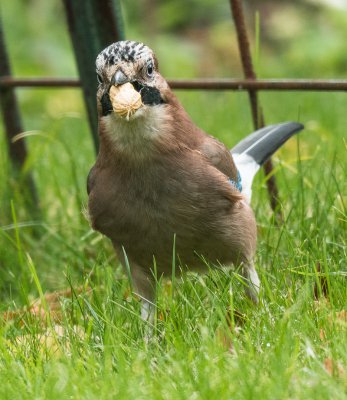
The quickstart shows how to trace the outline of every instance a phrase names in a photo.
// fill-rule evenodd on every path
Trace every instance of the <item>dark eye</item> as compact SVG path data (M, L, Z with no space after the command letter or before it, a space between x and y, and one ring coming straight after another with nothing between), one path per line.
M97 80L99 84L102 84L103 83L103 79L101 75L97 73Z
M150 78L153 74L153 67L152 63L149 63L147 66L147 74Z

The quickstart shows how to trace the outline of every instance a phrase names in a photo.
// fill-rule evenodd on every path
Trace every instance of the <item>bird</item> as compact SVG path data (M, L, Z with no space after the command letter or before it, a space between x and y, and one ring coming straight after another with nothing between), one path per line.
M195 125L159 71L158 61L154 52L143 43L127 40L113 43L100 52L96 59L98 129L99 139L99 152L87 178L88 210L92 228L110 239L120 262L130 275L134 290L142 300L141 317L146 320L151 317L155 298L155 285L154 266L158 276L172 276L173 257L179 265L175 270L176 275L188 270L204 273L210 268L231 267L239 268L244 279L246 295L257 304L260 281L254 265L257 237L256 220L250 204L252 180L260 167L284 142L304 127L298 122L289 122L267 126L246 137L230 151L224 144Z

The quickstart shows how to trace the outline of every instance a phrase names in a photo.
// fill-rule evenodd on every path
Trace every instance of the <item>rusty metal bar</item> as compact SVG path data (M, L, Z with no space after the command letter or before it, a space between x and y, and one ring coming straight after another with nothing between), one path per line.
M299 79L257 79L253 80L249 79L211 79L177 79L167 80L173 89L193 89L216 90L253 90L276 91L347 91L347 80L321 80Z
M20 173L27 157L27 151L24 139L13 143L12 140L14 136L23 131L19 108L16 96L13 87L10 86L0 85L0 106L3 117L3 121L5 129L7 143L10 159L12 163L16 182L28 191L28 196L24 196L27 202L33 207L37 208L38 203L36 189L31 174L28 173L24 176ZM10 64L6 48L4 34L1 19L0 22L0 76L7 75L11 80L11 71Z
M18 166L21 167L24 163L27 156L27 153L24 141L19 141L15 143L12 143L12 138L17 134L23 132L18 104L13 88L0 85L0 96L1 106L6 133L6 137L11 160ZM5 45L4 35L1 22L0 23L0 75L9 75L11 74L9 62Z
M247 79L252 80L256 80L256 74L255 74L252 62L248 37L245 22L241 1L239 0L230 0L230 4L235 25L237 36L238 43L244 75ZM257 92L253 89L249 89L249 96L251 107L254 128L257 129L261 127L259 119L258 106Z
M44 87L53 88L62 88L77 87L81 87L81 83L79 79L71 78L47 78L43 77L37 78L13 78L10 76L4 76L0 78L0 87L10 87L33 88L46 88Z
M203 79L167 79L170 87L177 90L238 90L242 91L251 89L255 90L270 91L347 91L347 80L341 79L328 80L294 79L257 79L253 80L245 79L222 79L207 78ZM47 87L52 88L72 88L81 86L80 80L75 78L50 78L46 77L32 78L14 78L10 76L0 77L0 87L43 88Z
M250 80L256 80L256 75L253 66L244 15L241 0L230 0L230 4L235 25L242 65L245 77ZM265 125L263 113L258 101L257 91L253 88L248 90L252 114L254 128L259 129ZM272 210L277 212L277 216L281 219L281 212L279 211L278 188L274 175L271 175L267 181L267 187L270 198L270 201ZM264 170L267 176L273 171L273 166L270 158L264 165Z

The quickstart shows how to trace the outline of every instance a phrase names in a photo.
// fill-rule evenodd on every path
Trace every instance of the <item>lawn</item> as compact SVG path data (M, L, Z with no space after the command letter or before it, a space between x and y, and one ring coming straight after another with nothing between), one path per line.
M0 321L0 399L326 399L345 399L347 395L347 327L346 204L347 198L346 93L262 93L260 97L267 123L295 120L305 124L305 130L286 144L274 159L284 222L278 225L270 209L266 188L266 178L261 171L254 182L252 204L258 222L258 248L255 262L262 284L259 306L255 307L245 298L237 270L210 271L207 275L186 274L181 280L158 282L156 318L153 326L139 318L140 305L106 238L90 230L84 211L87 203L86 177L95 157L80 90L18 90L30 155L24 169L33 173L40 201L38 213L25 208L25 194L11 172L11 166L7 156L3 127L0 132L0 311L3 316ZM239 92L176 92L197 125L231 146L252 130L247 94ZM67 36L57 41L54 28L33 52L43 54L46 60L43 64L29 54L25 44L14 45L16 39L28 27L34 44L39 34L28 21L7 32L17 75L76 75ZM158 43L162 57L160 61L166 76L185 76L181 69L173 70L175 58L163 49L162 44L167 40L177 45L177 53L187 54L190 50L175 39L162 37ZM3 8L7 29L21 2L17 0ZM194 75L193 61L185 61L185 56L176 56L189 75ZM291 67L286 64L281 72L290 76ZM264 56L260 69L265 71L268 66ZM333 64L327 74L338 75ZM59 67L51 59L64 59ZM51 20L47 17L42 23L49 25ZM41 10L44 16L53 10ZM21 48L24 52L23 60L19 55ZM54 42L54 51L48 46Z

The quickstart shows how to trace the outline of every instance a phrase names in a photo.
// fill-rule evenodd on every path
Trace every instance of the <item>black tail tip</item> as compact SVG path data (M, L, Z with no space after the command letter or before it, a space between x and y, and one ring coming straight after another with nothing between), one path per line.
M250 156L260 165L264 164L286 141L296 133L300 131L304 128L303 124L296 122L286 122L267 126L252 133L236 145L230 152L239 154L244 153Z

